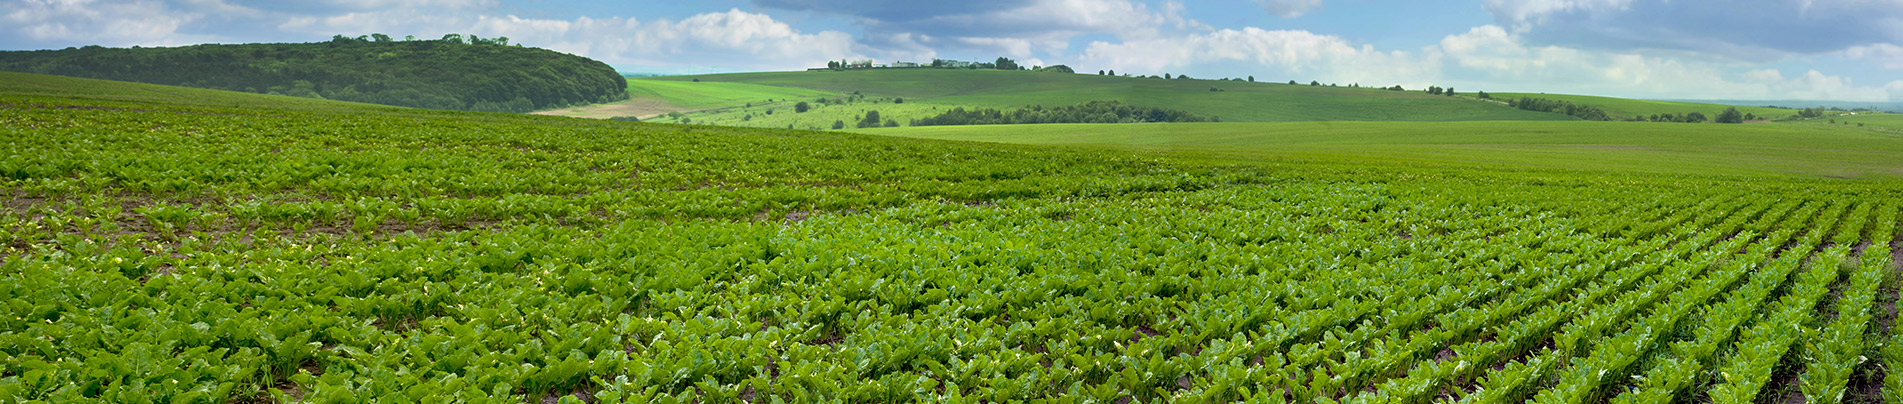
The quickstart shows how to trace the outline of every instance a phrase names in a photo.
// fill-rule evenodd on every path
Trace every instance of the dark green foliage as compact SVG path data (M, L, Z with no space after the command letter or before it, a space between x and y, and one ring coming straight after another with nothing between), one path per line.
M936 116L913 121L912 126L1068 123L1131 123L1154 122L1209 122L1213 120L1184 111L1165 108L1130 106L1116 101L1094 101L1076 106L1064 106L1049 108L1034 106L1011 111L1003 111L988 108L967 110L961 106Z
M1692 112L1685 114L1678 114L1668 113L1658 114L1642 117L1638 117L1634 120L1665 123L1702 123L1708 120L1704 114L1697 112ZM1738 122L1732 122L1716 121L1719 123L1742 123L1742 119ZM1719 114L1720 119L1724 119L1724 113Z
M1731 107L1718 114L1714 122L1719 123L1739 124L1744 122L1745 120L1744 114L1734 107Z
M1576 104L1565 101L1526 97L1515 100L1509 101L1509 105L1525 110L1556 113L1567 115L1590 121L1611 121L1610 116L1600 109L1596 107Z
M794 109L796 113L803 113L809 111L811 107L809 103L803 101L795 104Z
M1056 65L1044 67L1037 71L1044 72L1051 72L1071 74L1075 73L1074 69L1068 66L1059 64L1061 65Z
M79 49L0 52L0 70L320 98L420 108L504 112L520 112L627 99L625 80L608 65L591 59L538 48L506 46L507 38L484 39L451 33L439 41L391 41L380 35L353 38L338 36L327 42L220 45L125 49L90 46Z
M872 111L868 111L865 115L857 124L857 128L873 128L881 126L882 120L878 111L874 110Z
M836 120L834 124L832 125L832 129L836 130L843 129L847 126L846 125L843 120Z
M1003 57L998 57L994 63L995 68L999 70L1019 70L1020 66L1016 62L1011 59Z
M1491 94L1487 93L1483 91L1479 91L1481 92L1477 92L1477 97L1481 99L1492 99Z

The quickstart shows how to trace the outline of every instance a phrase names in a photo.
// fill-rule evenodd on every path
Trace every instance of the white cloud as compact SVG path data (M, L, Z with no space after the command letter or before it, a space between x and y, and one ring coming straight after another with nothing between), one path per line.
M1576 11L1622 10L1628 8L1634 0L1487 0L1485 7L1494 14L1515 23L1526 23L1537 22L1552 14Z
M1880 101L1893 99L1893 91L1877 88L1856 86L1849 78L1830 75L1814 70L1789 79L1775 69L1755 69L1734 75L1726 72L1749 64L1629 52L1584 50L1557 46L1535 46L1497 26L1482 26L1461 34L1449 36L1428 53L1440 52L1451 65L1463 69L1455 74L1474 82L1468 87L1506 87L1512 90L1557 92L1654 98L1753 99L1799 99L1859 101Z
M11 9L0 20L6 22L10 34L41 41L61 40L120 46L133 44L156 45L172 45L185 44L187 39L178 34L179 27L200 17L196 14L175 10L163 2L144 0L122 1L66 0L10 0L0 2L4 9Z
M1890 69L1903 69L1903 46L1887 43L1878 43L1867 45L1854 46L1845 50L1845 55L1851 58L1875 61Z
M1122 71L1159 73L1163 70L1182 68L1208 63L1243 62L1272 68L1283 73L1327 81L1342 81L1373 78L1418 83L1409 80L1436 76L1438 67L1434 56L1378 51L1367 45L1357 45L1343 38L1304 31L1279 30L1273 31L1250 27L1239 30L1228 29L1163 38L1112 43L1100 41L1091 43L1080 57L1084 61Z
M1288 18L1297 17L1321 8L1322 4L1322 0L1257 0L1257 3L1266 11L1273 15Z

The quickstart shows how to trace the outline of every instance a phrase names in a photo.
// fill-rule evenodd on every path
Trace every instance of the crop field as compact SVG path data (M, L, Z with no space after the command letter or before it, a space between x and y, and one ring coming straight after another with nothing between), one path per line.
M1255 160L1333 162L1351 161L1363 165L1458 166L1503 169L1550 168L1604 172L1835 177L1903 177L1903 138L1894 133L1826 125L1822 118L1796 123L1731 125L1634 122L1457 122L1435 123L1381 122L1203 123L1116 125L1068 124L957 126L864 129L857 132L900 137L1046 145L1087 145ZM1883 116L1868 116L1869 122L1878 123Z
M1070 145L1011 145L820 132L615 122L538 116L416 110L29 75L0 77L0 398L44 402L1358 402L1460 403L1899 402L1903 376L1903 330L1895 327L1903 185L1882 176L1838 180L1799 173L1689 172L1480 167L1427 160L1372 165L1363 157L1317 154L1298 162L1260 157L1242 149L1151 150ZM1855 171L1864 161L1803 161L1819 171ZM1876 132L1777 126L1798 135ZM1739 142L1776 143L1777 133L1751 132ZM1589 138L1598 126L1553 126Z

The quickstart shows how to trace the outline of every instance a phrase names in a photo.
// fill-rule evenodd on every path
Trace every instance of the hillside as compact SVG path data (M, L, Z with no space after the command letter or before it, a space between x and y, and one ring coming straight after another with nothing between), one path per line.
M1028 137L1032 129L1123 130L1122 143L1212 144L1205 150L1152 150L1092 145L1023 145L898 138L849 133L658 124L419 109L27 74L0 76L0 398L23 402L342 403L705 402L1385 402L1668 401L1742 403L1805 385L1834 385L1848 403L1878 402L1896 389L1866 370L1903 367L1903 333L1891 326L1903 183L1876 176L1855 180L1735 171L1692 173L1470 164L1501 156L1478 148L1438 148L1434 143L1515 146L1563 143L1647 145L1645 135L1716 128L1683 141L1719 142L1716 131L1752 126L1567 122L1181 124L1213 137L1153 140L1143 124L966 127ZM1743 132L1739 147L1880 148L1853 138L1813 143L1841 128L1790 125L1792 133ZM1437 155L1397 165L1348 153L1286 160L1276 149L1306 143ZM1653 159L1665 165L1687 155L1608 146L1593 155L1552 154L1554 159ZM1262 136L1309 131L1278 144ZM1865 161L1817 161L1856 169Z
M1367 88L1325 87L1239 81L1181 79L1174 80L1020 71L925 69L752 73L661 77L630 80L631 88L655 87L673 91L693 91L694 86L713 87L741 84L821 91L829 96L781 97L768 104L755 97L750 107L740 103L682 106L678 110L706 112L686 115L693 123L738 126L827 129L833 121L853 122L871 110L903 123L941 113L954 107L1011 109L1038 106L1073 106L1093 101L1119 101L1128 105L1173 108L1230 122L1323 121L1573 120L1562 115L1524 111L1465 97L1434 96L1418 91L1399 92ZM806 114L786 114L799 101L816 107ZM635 103L646 97L637 93Z
M0 51L0 70L318 98L421 108L507 112L521 112L575 105L627 100L626 82L610 67L598 61L543 49L512 46L497 41L476 39L473 44L460 40L370 41L339 36L330 42L220 45L214 44L167 48L106 48L94 46L61 50Z
M1492 97L1501 101L1523 97L1539 98L1562 101L1599 108L1616 120L1626 120L1636 117L1647 117L1658 114L1683 115L1696 112L1712 118L1732 105L1676 101L1662 101L1576 95L1533 93L1492 93ZM1736 106L1741 112L1755 115L1762 120L1772 120L1794 116L1798 111L1788 109L1757 106Z

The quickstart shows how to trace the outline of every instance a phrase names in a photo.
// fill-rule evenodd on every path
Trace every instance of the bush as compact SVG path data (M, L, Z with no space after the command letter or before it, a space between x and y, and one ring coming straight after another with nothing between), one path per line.
M1734 107L1728 107L1726 110L1718 114L1714 121L1714 122L1724 124L1739 124L1745 122L1744 114Z
M802 113L810 111L810 104L803 101L798 103L794 107L795 113Z

